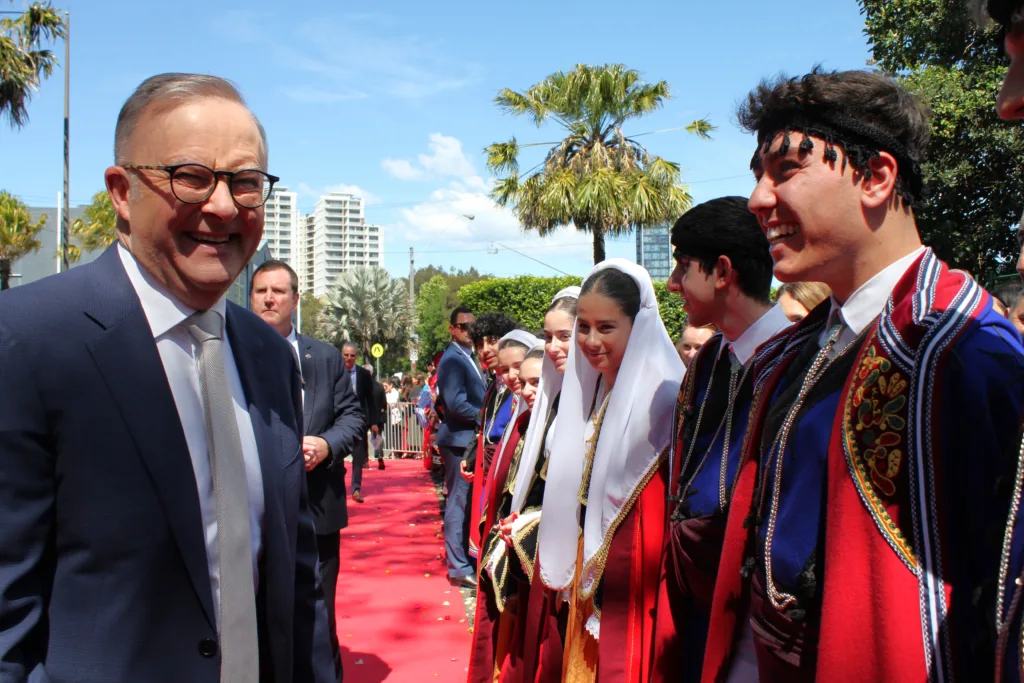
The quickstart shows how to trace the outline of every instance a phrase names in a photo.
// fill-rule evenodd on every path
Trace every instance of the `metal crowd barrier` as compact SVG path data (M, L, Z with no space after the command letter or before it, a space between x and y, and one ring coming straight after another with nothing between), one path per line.
M416 415L414 403L399 403L388 405L385 410L384 442L383 446L385 457L407 457L420 455L423 451L423 445L424 431Z

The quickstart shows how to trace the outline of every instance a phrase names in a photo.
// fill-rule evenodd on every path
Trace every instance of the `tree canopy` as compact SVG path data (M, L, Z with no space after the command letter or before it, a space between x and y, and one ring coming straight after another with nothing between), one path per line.
M46 45L56 40L65 38L65 26L60 12L52 7L49 2L41 3L31 3L25 12L13 18L0 17L0 116L6 117L12 127L22 127L28 120L27 103L43 78L50 76L54 67L58 62L56 56Z
M358 266L342 274L335 285L328 293L320 313L320 338L337 345L345 341L351 341L359 347L366 362L371 358L370 351L373 344L380 343L393 358L408 356L409 326L409 313L407 283L400 280L392 280L387 270L378 266Z
M931 141L925 170L928 189L925 206L915 213L922 238L948 264L968 271L985 284L992 284L1002 275L1012 273L1017 252L1014 230L1024 203L1024 176L1021 172L1021 161L1024 157L1024 134L1018 122L1001 121L995 112L995 102L1007 65L996 27L980 27L972 23L967 3L942 0L859 0L866 22L865 32L871 44L873 57L879 68L899 79L931 107Z
M36 236L46 223L47 215L43 215L34 224L28 208L22 201L5 191L0 191L0 291L9 289L12 263L17 259L40 248L40 243Z
M78 261L82 253L105 248L117 240L116 225L117 214L107 191L103 190L94 195L90 206L86 208L83 214L84 218L77 219L73 221L70 229L72 238L76 239L80 244L68 244L68 260L73 263Z
M517 116L528 116L539 127L551 121L561 128L565 137L557 143L522 144L515 138L486 147L488 168L499 177L491 195L500 206L511 206L522 226L543 236L569 224L592 235L594 263L605 260L605 235L618 235L641 226L654 226L674 220L692 205L689 193L680 182L680 165L653 154L623 130L624 124L659 109L671 97L668 82L646 83L636 71L619 64L596 66L578 64L569 72L558 71L521 93L507 88L500 91L494 101L505 112ZM524 147L552 144L541 164L521 174L519 158ZM707 119L698 119L687 126L687 130L707 140L714 128Z

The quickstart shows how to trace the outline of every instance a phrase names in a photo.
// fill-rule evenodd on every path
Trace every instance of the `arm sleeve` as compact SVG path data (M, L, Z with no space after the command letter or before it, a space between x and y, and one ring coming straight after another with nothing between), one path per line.
M25 362L26 352L4 322L0 320L0 471L3 482L0 486L0 633L0 679L5 683L22 683L29 679L47 679L42 667L47 638L44 631L44 596L51 590L44 564L53 524L55 477L55 459L46 423L46 411L35 384L31 364Z
M331 464L339 462L351 452L366 430L366 422L357 397L351 389L349 376L344 370L340 355L337 351L332 349L332 353L338 358L331 357L327 365L333 386L333 407L335 419L330 428L320 435L328 444L331 452L330 457Z
M991 616L994 611L1003 536L1015 474L1024 395L1024 352L1019 335L1004 323L978 325L954 345L944 377L936 378L937 396L943 407L934 416L942 420L936 434L942 439L940 446L943 490L937 491L940 501L947 502L938 513L948 530L943 548L943 563L954 588L949 613L956 671L966 679L993 678L977 668L980 663L989 667L996 642Z
M476 424L480 409L469 402L466 385L472 378L467 377L465 365L450 357L446 360L442 360L442 364L438 371L440 393L443 397L448 418L455 417L464 423Z
M334 665L330 642L326 607L318 569L318 552L312 517L310 513L306 477L301 476L296 545L293 646L294 650L294 680L318 683L335 683ZM302 424L301 380L297 365L293 363L294 369L291 382L292 398L299 435L303 435Z

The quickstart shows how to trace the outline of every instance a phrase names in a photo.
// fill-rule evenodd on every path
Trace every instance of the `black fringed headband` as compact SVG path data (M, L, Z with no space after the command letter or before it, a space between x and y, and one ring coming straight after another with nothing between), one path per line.
M800 144L800 152L808 153L815 147L811 136L824 140L825 146L823 160L834 163L838 158L835 146L841 146L844 151L844 168L847 160L851 166L867 178L871 177L870 160L879 156L881 150L893 155L898 164L897 191L910 206L918 206L924 195L924 182L921 161L915 158L904 145L891 135L861 121L852 118L834 110L805 110L798 112L790 112L765 120L758 134L758 144L751 161L751 170L761 167L761 156L769 153L771 144L780 131L784 134L782 143L775 153L780 156L787 154L790 148L790 132L799 132L804 136Z

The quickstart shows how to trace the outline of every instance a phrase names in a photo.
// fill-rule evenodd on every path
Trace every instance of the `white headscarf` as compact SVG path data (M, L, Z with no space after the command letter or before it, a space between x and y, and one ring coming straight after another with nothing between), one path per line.
M500 444L497 450L495 451L496 455L500 455L518 419L526 409L525 401L523 401L517 396L513 397L515 408L504 430ZM513 340L525 345L528 350L544 342L527 331L519 329L514 329L502 337L499 341L499 350L502 342L508 340Z
M541 378L530 419L524 447L522 451L513 493L511 511L517 513L521 512L544 440L546 428L551 408L562 387L563 375L559 373L550 358L544 354ZM552 304L561 299L566 298L579 299L580 287L572 286L559 291L552 300ZM571 344L575 346L575 339L571 339Z
M651 278L644 268L618 257L599 263L587 277L611 267L631 276L640 288L640 304L608 404L593 461L585 524L581 593L584 598L592 595L603 572L603 565L612 537L642 488L658 468L661 454L670 441L672 416L683 372L683 364L661 320ZM558 420L552 445L539 534L539 558L544 584L557 590L570 586L575 572L578 547L580 506L577 495L582 481L586 446L585 433L600 376L574 343L571 347L562 386Z

